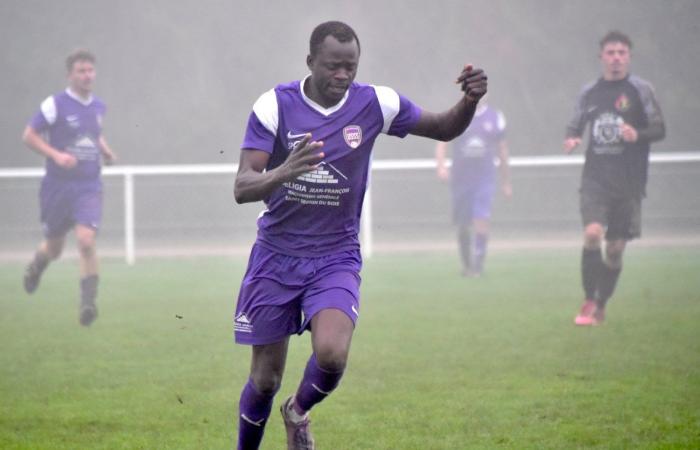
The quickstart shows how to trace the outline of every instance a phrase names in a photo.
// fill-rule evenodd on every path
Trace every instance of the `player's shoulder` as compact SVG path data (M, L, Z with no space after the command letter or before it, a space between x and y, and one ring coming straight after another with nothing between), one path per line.
M655 86L649 81L634 74L630 74L628 77L628 82L634 86L637 90L642 91L653 91Z
M583 84L584 85L580 88L580 92L579 94L580 96L584 96L595 89L601 82L603 80L602 77L601 78L597 78L593 80L591 80Z
M93 95L92 104L94 108L102 111L106 110L107 106L104 100L99 97Z
M301 84L301 80L296 80L288 82L282 83L275 86L274 91L282 93L299 93Z

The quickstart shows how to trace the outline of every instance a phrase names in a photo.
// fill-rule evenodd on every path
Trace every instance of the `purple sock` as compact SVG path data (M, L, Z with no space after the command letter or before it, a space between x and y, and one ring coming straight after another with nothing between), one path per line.
M239 423L238 450L251 450L258 449L263 436L266 422L270 414L273 402L274 394L270 395L263 394L258 391L250 378L242 391L239 403Z
M302 381L295 395L295 408L297 412L302 414L310 410L316 404L320 402L330 394L338 385L344 372L328 372L323 370L318 366L315 354L312 354L307 364Z

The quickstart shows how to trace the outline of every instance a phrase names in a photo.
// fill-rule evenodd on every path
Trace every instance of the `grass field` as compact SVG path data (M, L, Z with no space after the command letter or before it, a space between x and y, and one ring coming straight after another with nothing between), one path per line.
M578 250L499 252L490 257L487 277L475 280L460 278L452 255L377 256L365 264L361 316L354 340L348 370L337 392L313 411L313 430L320 449L451 449L700 448L700 249L636 249L633 244L627 254L625 270L603 327L575 328L571 322L580 300ZM231 449L235 443L238 394L247 377L250 349L232 344L231 316L245 261L220 258L189 260L143 260L131 268L117 261L103 262L99 320L88 330L77 325L77 266L72 260L51 266L38 292L30 298L20 289L21 265L0 264L0 449ZM308 335L292 340L286 377L266 432L263 449L284 449L284 435L277 405L295 389L310 349Z

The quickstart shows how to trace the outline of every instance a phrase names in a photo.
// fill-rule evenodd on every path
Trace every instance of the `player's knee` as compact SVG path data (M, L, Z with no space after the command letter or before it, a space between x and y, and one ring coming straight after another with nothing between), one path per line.
M51 260L55 260L61 256L63 250L63 246L62 242L48 242L45 247L45 251L48 256Z
M316 359L318 367L324 371L334 373L343 372L345 369L347 361L347 352L343 349L328 346L316 350Z
M77 241L79 250L82 254L86 256L92 256L95 252L95 240L93 236L81 235L83 236L78 236Z
M603 236L604 231L602 225L595 223L587 225L584 231L584 240L587 247L593 247L600 246Z
M282 379L282 375L275 373L269 373L267 374L252 374L251 378L256 389L262 394L268 396L274 396L280 388Z
M606 249L606 259L608 264L612 267L621 267L622 263L623 256L624 250L624 246L616 245L611 245L609 244Z

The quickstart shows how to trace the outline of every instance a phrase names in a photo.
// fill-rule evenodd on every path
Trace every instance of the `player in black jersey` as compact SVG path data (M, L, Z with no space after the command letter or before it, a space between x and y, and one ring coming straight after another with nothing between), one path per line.
M597 325L605 319L605 307L615 288L622 266L622 257L627 242L641 235L641 200L645 196L650 144L665 137L665 127L663 117L652 86L649 82L629 73L632 42L626 35L617 31L611 31L600 41L600 58L603 70L602 77L583 88L576 102L574 115L567 127L563 150L570 154L581 142L585 127L589 125L589 138L581 180L580 207L584 230L584 240L582 256L582 279L586 299L574 323L583 326ZM601 248L603 237L606 241L604 258Z

